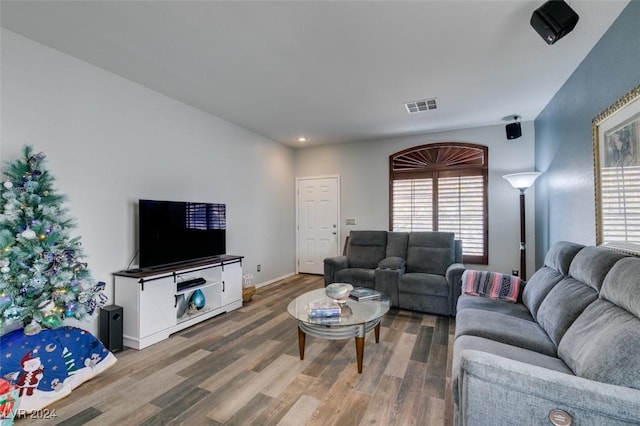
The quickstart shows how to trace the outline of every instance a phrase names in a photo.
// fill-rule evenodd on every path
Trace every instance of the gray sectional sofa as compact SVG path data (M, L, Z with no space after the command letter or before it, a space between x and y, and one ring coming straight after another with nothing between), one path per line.
M324 259L324 286L336 282L345 282L356 286L372 288L382 291L389 295L392 306L407 309L443 315L455 315L456 303L461 291L461 276L464 270L462 263L462 243L454 238L454 234L446 232L403 232L369 231L351 231L346 247L346 255Z
M458 301L452 367L452 386L456 425L533 425L560 424L569 417L574 425L639 425L640 419L640 259L602 247L586 247L568 242L557 242L547 253L543 267L532 276L521 292L521 301L514 303L463 294Z

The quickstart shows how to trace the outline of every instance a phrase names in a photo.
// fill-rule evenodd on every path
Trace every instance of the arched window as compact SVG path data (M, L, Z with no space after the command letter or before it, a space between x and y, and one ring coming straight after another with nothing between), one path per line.
M488 209L487 192L488 170L488 147L480 145L464 143L444 142L413 147L390 155L390 187L389 229L393 231L439 231L454 232L457 239L463 240L463 255L465 263L488 264Z

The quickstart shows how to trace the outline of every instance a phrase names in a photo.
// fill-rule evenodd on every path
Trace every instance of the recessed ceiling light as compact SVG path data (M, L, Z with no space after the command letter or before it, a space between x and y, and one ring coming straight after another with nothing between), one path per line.
M299 137L297 138L298 142L306 142L307 140L307 138L305 137Z

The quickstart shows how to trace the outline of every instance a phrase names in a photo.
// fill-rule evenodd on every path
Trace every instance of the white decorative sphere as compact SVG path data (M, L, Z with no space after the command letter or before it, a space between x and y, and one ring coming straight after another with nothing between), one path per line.
M10 272L10 268L7 266L2 266L4 267L0 268L0 272L4 273L8 273Z
M5 181L4 183L4 187L7 189L11 189L13 186L12 182L8 181Z

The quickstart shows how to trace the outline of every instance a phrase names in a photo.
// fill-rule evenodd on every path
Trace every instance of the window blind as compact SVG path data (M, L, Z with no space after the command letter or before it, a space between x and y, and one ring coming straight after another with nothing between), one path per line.
M605 241L620 242L640 241L640 166L627 166L625 167L610 167L601 169L602 225L603 237Z
M393 181L393 231L401 231L405 232L416 231L433 231L433 181L430 177L422 179L406 179Z
M482 256L484 248L484 187L483 176L459 176L455 177L446 177L438 179L438 230L445 232L454 232L457 239L464 240L464 250L466 254Z

